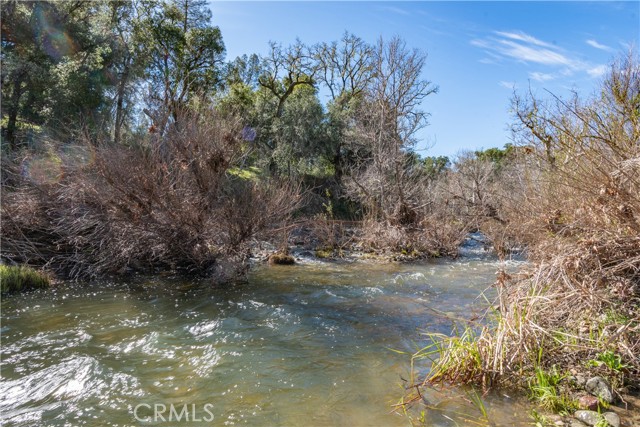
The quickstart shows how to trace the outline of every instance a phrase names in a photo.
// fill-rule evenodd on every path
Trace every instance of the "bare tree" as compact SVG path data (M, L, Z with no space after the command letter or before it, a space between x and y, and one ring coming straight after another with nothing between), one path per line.
M298 39L294 45L284 48L279 44L274 42L270 42L270 51L269 56L264 59L264 64L266 69L265 73L260 76L258 80L259 85L269 90L278 100L275 116L280 118L283 113L286 100L293 92L295 88L300 85L304 85L315 86L314 79L316 71L316 67L309 49Z
M347 141L345 137L346 129L353 118L353 112L355 105L362 97L373 77L373 66L374 48L355 35L345 32L340 42L322 43L314 47L318 70L318 80L323 83L329 90L331 99L329 105L330 130L332 137L333 162L335 173L335 177L339 182L342 176L345 161L343 151L350 151L345 145Z
M380 38L375 48L372 64L373 77L367 86L363 102L359 108L357 122L352 137L360 141L361 146L367 147L359 164L354 168L349 186L351 193L362 200L372 216L379 220L409 223L416 221L414 209L418 204L417 193L410 188L415 176L407 165L407 155L415 145L417 131L427 125L428 114L421 109L421 104L426 97L437 92L437 87L421 76L427 55L416 49L408 49L405 42L397 36L387 42Z

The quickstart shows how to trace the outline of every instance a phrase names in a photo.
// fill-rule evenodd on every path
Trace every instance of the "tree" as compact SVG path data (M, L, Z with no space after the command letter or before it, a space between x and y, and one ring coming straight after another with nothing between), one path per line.
M151 8L145 21L143 30L147 37L144 42L150 47L150 64L146 73L149 80L148 108L144 111L151 119L157 132L163 133L169 120L176 121L180 114L180 110L186 108L190 102L197 102L198 98L205 98L222 83L221 69L223 64L225 49L220 29L211 25L211 13L204 0L174 0Z
M105 94L110 82L103 70L111 55L104 18L107 8L104 2L59 1L11 1L2 3L2 71L3 113L8 119L5 136L10 145L15 147L17 143L16 134L17 123L21 120L39 125L55 123L58 129L70 130L82 123L96 129L108 104Z
M416 178L406 166L406 153L412 150L416 142L416 132L427 124L428 114L421 109L421 103L428 96L437 92L437 87L421 77L426 58L425 54L415 49L409 50L403 40L396 37L387 42L381 38L376 45L372 65L373 76L365 91L363 101L358 109L355 128L351 136L367 148L366 155L353 170L351 176L350 193L364 201L374 219L407 223L415 218L413 211L419 196L418 186L412 185Z
M258 80L259 85L269 91L277 100L276 108L274 113L275 117L281 117L283 113L286 100L293 92L296 87L302 85L315 86L314 77L316 72L316 68L311 54L306 46L297 40L295 44L285 48L274 42L270 42L270 55L264 59L265 70Z
M374 54L374 48L355 35L345 32L340 42L322 43L314 48L316 60L318 64L318 78L329 90L331 99L328 105L328 114L330 137L330 141L333 148L333 162L336 180L340 181L345 164L345 157L352 157L354 151L346 145L345 131L353 117L358 103L367 87L373 78L372 61Z

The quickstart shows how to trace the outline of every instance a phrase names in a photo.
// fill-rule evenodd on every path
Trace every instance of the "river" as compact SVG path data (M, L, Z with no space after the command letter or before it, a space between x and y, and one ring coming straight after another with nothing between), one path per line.
M251 425L256 426L409 426L410 419L392 407L403 397L403 379L409 379L409 356L398 351L411 353L427 342L423 330L451 333L452 322L440 313L466 318L481 311L486 302L477 296L491 284L499 267L518 268L519 262L502 263L472 247L458 260L425 261L413 264L389 264L305 261L293 266L262 266L252 269L247 283L214 287L205 280L188 280L177 277L142 278L116 283L65 284L46 290L2 298L2 379L0 383L0 409L5 426ZM455 390L427 391L426 426L528 425L525 404L501 393L484 397L489 422L482 417L480 409L463 398L467 392ZM413 410L414 423L420 416Z

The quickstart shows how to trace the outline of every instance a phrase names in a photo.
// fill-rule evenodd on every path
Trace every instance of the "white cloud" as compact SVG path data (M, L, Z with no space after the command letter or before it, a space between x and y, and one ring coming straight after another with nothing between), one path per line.
M586 45L587 44L597 49L607 51L612 52L614 49L606 45L601 44L596 41L597 40L590 39L588 40L586 40Z
M529 65L547 66L546 72L536 71L530 71L529 75L530 79L542 82L564 77L568 77L578 73L585 73L592 77L600 76L606 71L602 66L582 60L576 52L568 52L555 45L520 31L495 31L487 37L469 40L471 45L483 50L486 55L493 58L497 58L496 62L504 60L515 61ZM609 47L588 39L587 43L600 49L604 49Z
M500 36L515 40L521 41L527 43L539 46L548 47L555 47L548 43L542 41L534 37L523 32L507 32L495 31L494 33Z
M541 82L552 80L556 78L557 77L553 74L544 73L540 72L531 72L530 74L529 72L529 77L533 80Z
M606 65L599 65L592 68L590 68L586 70L589 75L593 78L597 78L600 77L606 73L608 69Z
M403 15L407 16L411 14L408 10L398 7L392 6L385 6L381 8L381 9L385 11L401 15Z
M540 48L529 45L529 46L521 44L508 40L498 40L499 46L495 46L493 47L504 55L520 61L529 62L533 62L548 65L559 65L572 66L574 62L566 56L556 51L544 48Z
M517 88L517 84L514 82L505 81L501 81L500 80L499 85L510 90L518 89Z

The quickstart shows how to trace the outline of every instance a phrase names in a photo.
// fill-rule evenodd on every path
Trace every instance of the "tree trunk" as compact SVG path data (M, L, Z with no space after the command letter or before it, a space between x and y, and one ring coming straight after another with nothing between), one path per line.
M123 109L126 84L128 79L129 71L129 59L126 59L125 65L120 82L119 82L117 95L116 110L115 124L114 131L114 143L118 145L121 141L121 133L122 127L124 123L124 107Z
M16 129L17 119L20 103L19 104L23 91L22 84L25 74L23 70L17 74L13 83L13 87L8 115L8 121L6 134L6 138L11 148L16 149L17 147L15 137L16 139L15 131Z

